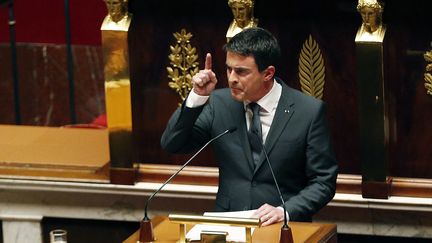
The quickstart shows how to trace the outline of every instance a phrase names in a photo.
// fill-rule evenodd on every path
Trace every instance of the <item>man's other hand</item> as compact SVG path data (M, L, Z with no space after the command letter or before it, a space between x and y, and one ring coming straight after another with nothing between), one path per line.
M251 216L255 218L260 218L261 222L261 226L266 226L279 222L283 221L284 217L284 211L279 208L272 206L268 204L265 204L256 210L256 212Z

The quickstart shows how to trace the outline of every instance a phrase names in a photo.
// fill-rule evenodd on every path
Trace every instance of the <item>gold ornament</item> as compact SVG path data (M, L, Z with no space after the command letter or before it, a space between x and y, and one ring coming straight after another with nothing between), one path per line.
M378 9L382 12L384 8L384 4L380 1L376 0L360 0L358 1L357 10L359 11L364 7L368 7L374 9Z
M228 4L231 8L234 3L238 3L246 5L248 7L253 7L254 5L254 0L228 0Z
M301 90L305 93L315 97L322 100L325 81L325 70L324 61L320 50L318 45L310 34L308 40L304 43L300 54L299 61L299 77L301 86Z
M177 41L176 42L175 46L170 46L171 53L168 57L170 61L171 67L167 67L168 77L173 81L168 83L169 87L175 90L180 96L183 102L185 100L189 93L192 88L192 77L199 71L198 66L198 56L196 53L196 48L191 46L190 41L193 35L191 33L187 33L185 29L181 29L180 33L177 32L173 34Z
M425 61L429 62L426 67L426 71L424 75L425 83L425 87L427 91L427 94L432 95L432 49L431 51L427 51L424 55L424 57Z

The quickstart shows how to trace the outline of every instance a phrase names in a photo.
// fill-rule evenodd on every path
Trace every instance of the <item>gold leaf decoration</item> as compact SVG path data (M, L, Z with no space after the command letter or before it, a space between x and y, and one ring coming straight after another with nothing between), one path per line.
M315 97L322 100L325 81L325 70L324 61L320 50L318 45L310 34L308 40L304 43L300 54L299 61L299 77L302 91L307 94Z
M191 46L190 41L193 35L189 33L184 29L181 29L180 34L178 31L172 35L176 38L176 43L174 46L170 46L171 53L168 57L171 66L167 67L168 76L172 81L168 83L168 86L173 89L179 94L180 98L184 101L192 88L192 76L196 74L199 71L198 66L198 56L196 53L196 48Z
M426 71L424 75L425 82L425 86L428 95L432 95L432 51L427 51L424 55L424 57L425 61L429 62L426 67Z

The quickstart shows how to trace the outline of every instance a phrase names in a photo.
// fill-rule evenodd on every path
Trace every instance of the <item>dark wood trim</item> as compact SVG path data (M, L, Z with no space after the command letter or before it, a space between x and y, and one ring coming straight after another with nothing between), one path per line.
M8 166L0 166L0 178L26 179L35 180L58 181L85 182L105 183L109 183L109 165L108 163L101 168L97 170L74 169L68 168L56 168L52 166L47 168L39 167Z
M361 175L345 174L339 174L337 180L337 184L336 191L339 193L361 194L361 182L362 178Z
M362 180L362 197L365 198L384 199L388 199L391 193L392 179L391 177L390 177L385 180L387 181L368 181Z
M121 168L111 167L110 170L110 183L115 184L128 185L132 185L136 182L137 174L137 169L135 168Z
M203 185L211 186L218 185L218 170L216 167L196 166L187 166L183 171L179 173L177 177L173 179L173 182L182 184ZM138 173L137 180L143 182L164 182L181 167L177 165L155 164L138 164Z
M432 197L432 179L412 178L393 177L392 186L388 196L424 197L428 198ZM216 167L196 166L188 166L173 180L176 183L197 185L214 186L218 184L218 170ZM164 182L181 167L177 165L155 164L140 164L139 166L137 180L139 182ZM339 174L337 181L337 193L362 194L362 179L361 175L347 174Z
M391 193L392 196L403 196L420 197L424 197L428 198L432 197L432 179L414 178L393 178L392 188Z

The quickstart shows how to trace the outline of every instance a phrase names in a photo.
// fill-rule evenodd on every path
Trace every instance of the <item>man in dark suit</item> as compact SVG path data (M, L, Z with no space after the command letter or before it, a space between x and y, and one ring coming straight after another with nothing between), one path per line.
M289 87L281 80L275 77L276 65L280 56L280 47L274 36L262 28L253 27L244 30L232 38L225 46L227 74L229 89L214 89L218 79L212 69L211 55L207 54L204 69L192 78L193 89L182 106L174 112L161 139L162 148L174 153L190 152L200 147L213 137L234 126L238 129L213 142L215 155L219 165L219 186L216 201L215 211L231 211L257 209L254 216L260 218L263 226L282 221L284 217L281 201L267 164L265 154L267 154L281 190L289 218L294 221L310 221L313 214L327 204L334 197L337 174L337 166L330 142L330 138L325 115L325 106L323 102Z

